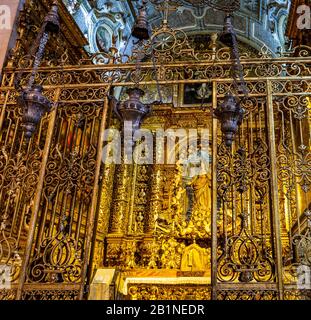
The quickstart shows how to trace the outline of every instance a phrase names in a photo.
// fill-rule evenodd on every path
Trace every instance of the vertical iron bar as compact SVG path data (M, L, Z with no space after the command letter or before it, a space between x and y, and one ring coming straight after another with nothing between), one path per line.
M91 255L91 248L95 222L96 210L98 202L99 179L100 173L100 169L102 160L102 156L104 136L108 110L109 104L108 94L106 94L104 100L104 104L101 122L100 124L99 135L97 150L96 167L94 175L94 182L92 200L91 207L91 211L86 224L86 234L85 241L86 245L85 249L84 262L82 269L81 280L81 286L79 296L79 300L82 300L84 295L84 289L88 266L90 261ZM107 88L106 92L108 93L109 89Z
M278 285L279 295L279 299L283 301L283 288L282 265L282 250L281 235L280 222L279 207L278 188L277 165L276 158L277 160L276 149L275 132L274 123L273 102L271 81L267 79L267 116L268 134L269 150L271 165L271 196L272 200L273 230L273 234L275 238L276 258L276 273Z
M7 91L3 105L1 110L0 119L0 130L1 132L2 128L5 116L7 102L9 97L10 91Z
M217 119L213 115L212 111L212 210L211 217L212 221L211 230L212 234L211 249L211 276L212 296L212 300L217 300ZM217 106L217 83L213 81L213 110L215 110Z
M35 195L31 219L29 225L29 229L23 262L22 263L21 272L18 286L16 299L21 301L22 297L22 293L24 285L26 278L27 270L30 259L36 227L39 211L41 196L44 182L44 178L51 144L56 118L58 106L58 101L61 90L59 87L56 91L54 101L54 107L50 114L50 118L47 133L45 144L43 152L42 161L38 181L37 187Z
M5 95L5 98L2 110L1 109L0 120L0 132L2 129L3 123L4 121L6 108L9 97L11 91L9 90L8 90ZM14 75L11 75L11 78L9 84L10 88L13 85L14 81ZM7 76L6 74L3 76Z

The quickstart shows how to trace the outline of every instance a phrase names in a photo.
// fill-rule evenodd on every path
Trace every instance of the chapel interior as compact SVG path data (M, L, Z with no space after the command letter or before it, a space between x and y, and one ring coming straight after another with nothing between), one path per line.
M0 300L311 300L311 168L310 140L311 126L311 3L303 0L11 0L5 5L0 4L0 257Z

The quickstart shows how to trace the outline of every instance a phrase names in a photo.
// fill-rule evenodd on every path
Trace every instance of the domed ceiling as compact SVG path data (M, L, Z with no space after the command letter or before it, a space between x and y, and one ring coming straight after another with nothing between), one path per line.
M168 22L171 27L181 29L190 35L199 34L207 34L221 31L223 27L225 12L214 9L216 7L220 9L234 10L234 26L237 32L239 40L252 47L259 50L264 44L273 52L277 52L284 48L285 42L285 29L291 0L175 0L171 1L161 0L149 0L147 6L148 20L151 26L155 27L160 25L164 15L163 8L169 2L169 11ZM113 39L120 49L124 48L129 37L142 0L63 0L89 42L87 49L90 53L107 50L111 46Z

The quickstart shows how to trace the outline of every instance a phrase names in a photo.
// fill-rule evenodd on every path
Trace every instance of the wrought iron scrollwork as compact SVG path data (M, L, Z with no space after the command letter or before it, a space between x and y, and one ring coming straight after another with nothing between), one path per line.
M271 253L268 248L263 246L262 237L249 234L248 215L244 213L240 214L241 221L241 230L238 235L234 235L228 238L227 243L222 255L217 262L219 263L218 270L218 279L221 281L234 281L237 279L241 282L250 282L254 280L258 282L269 281L273 280L274 274L274 264Z

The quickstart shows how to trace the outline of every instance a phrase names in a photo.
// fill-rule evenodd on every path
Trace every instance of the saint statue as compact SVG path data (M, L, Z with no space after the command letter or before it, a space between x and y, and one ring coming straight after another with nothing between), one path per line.
M211 185L211 180L209 174L205 173L206 174L200 174L194 177L193 178L188 185L191 186L194 192L194 206L193 211L197 211L195 210L210 212L211 206L210 207L211 201L211 191L210 193Z
M211 176L209 168L210 160L208 153L201 150L195 150L185 159L179 160L176 165L176 173L173 185L173 194L170 205L170 208L164 220L159 216L155 216L155 231L163 235L175 234L178 236L194 239L199 238L209 238L211 234Z
M184 164L184 180L187 189L191 188L190 193L188 190L188 209L191 205L191 214L190 219L194 219L197 220L196 217L201 216L206 218L210 220L211 206L211 177L209 167L209 157L207 153L207 152L201 151L190 155L187 160Z

